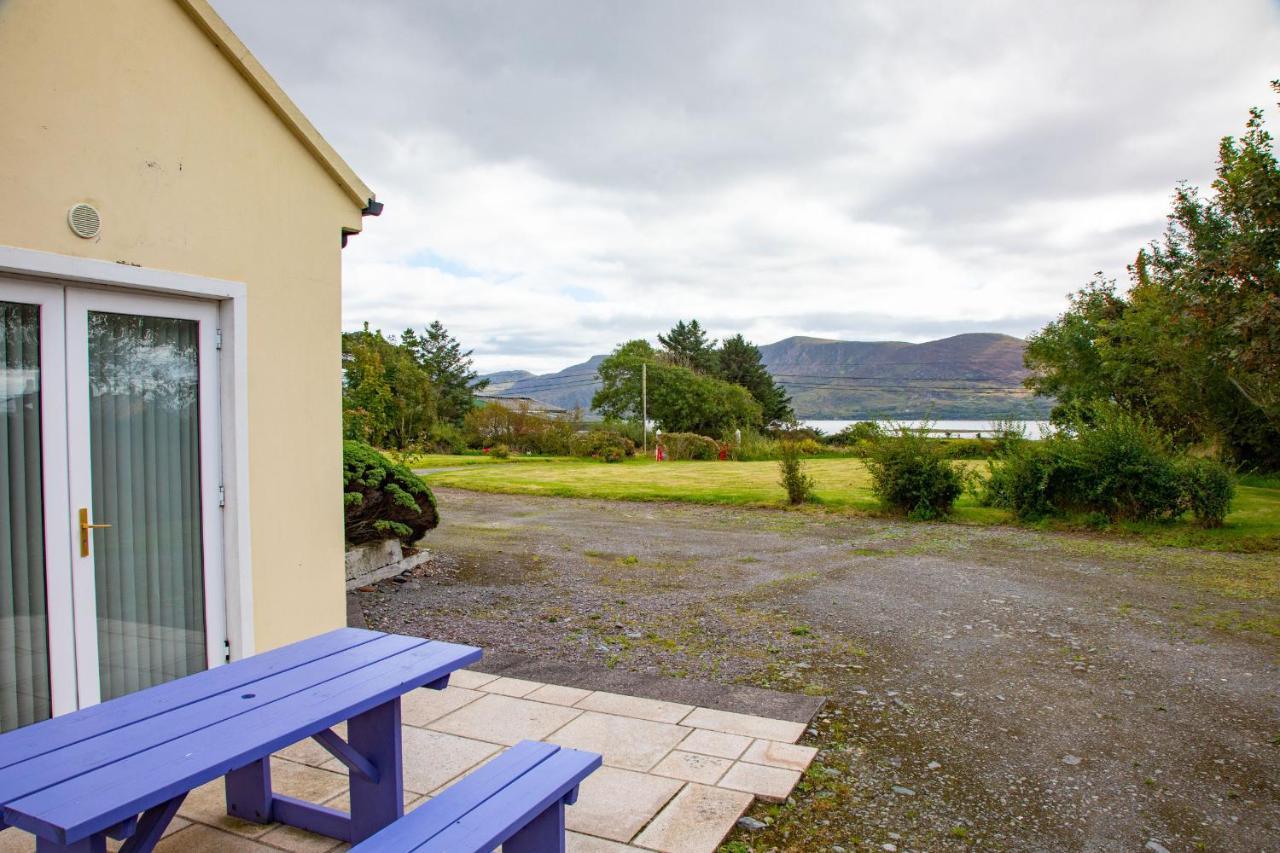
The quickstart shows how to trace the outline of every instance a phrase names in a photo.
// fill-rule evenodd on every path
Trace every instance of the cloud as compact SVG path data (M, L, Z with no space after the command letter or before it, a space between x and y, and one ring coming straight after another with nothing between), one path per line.
M794 2L566 0L500 3L495 0L371 0L357 5L331 0L214 0L215 6L388 206L344 252L344 319L392 330L440 319L472 349L483 369L555 370L632 337L650 337L682 318L697 317L718 337L740 331L761 344L792 334L916 340L973 329L1027 334L1063 309L1064 297L1100 268L1119 278L1140 245L1160 234L1175 181L1208 182L1219 136L1239 131L1249 106L1272 103L1267 85L1280 51L1280 6L1269 0L1046 4L985 1L963 4Z

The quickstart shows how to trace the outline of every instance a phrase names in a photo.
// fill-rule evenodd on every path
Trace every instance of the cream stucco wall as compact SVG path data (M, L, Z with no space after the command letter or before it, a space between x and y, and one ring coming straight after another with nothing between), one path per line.
M244 282L248 295L248 393L252 559L257 649L263 650L344 624L340 463L340 228L359 229L361 209L174 0L0 0L0 244ZM99 238L82 241L66 227L67 209L82 200L101 210L103 225Z

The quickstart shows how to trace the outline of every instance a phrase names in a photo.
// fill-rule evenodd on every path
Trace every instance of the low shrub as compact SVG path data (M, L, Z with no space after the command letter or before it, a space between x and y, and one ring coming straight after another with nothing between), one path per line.
M1235 479L1231 471L1219 461L1205 458L1185 458L1178 461L1177 469L1181 498L1181 508L1192 515L1201 526L1208 528L1221 527L1235 494Z
M504 443L499 443L490 449L490 454L493 458L502 459L509 459L511 451L508 445Z
M1061 452L1061 445L1053 441L1044 441L1012 447L989 464L989 473L979 490L979 500L983 505L1010 509L1021 520L1035 520L1057 512L1061 498L1072 491L1071 481L1077 474Z
M964 476L945 457L940 443L928 437L924 431L903 426L870 442L866 463L873 479L873 491L887 509L904 513L914 520L936 519L948 515L964 489Z
M621 462L624 458L635 455L636 446L628 437L609 429L596 429L574 435L570 443L570 450L573 455L588 458L594 458L610 463Z
M497 403L490 403L468 413L465 419L465 431L466 443L475 448L495 446L502 443L515 452L545 455L566 455L570 453L570 443L579 425L573 416L567 415L551 417L530 412L527 405L512 409Z
M990 439L976 438L934 438L930 439L941 444L943 453L947 458L955 460L970 460L987 459L996 455L998 446L996 441Z
M860 421L846 426L838 432L829 437L829 443L844 446L854 446L864 442L871 441L881 437L884 433L883 429L880 424L874 421Z
M711 438L693 433L662 433L661 442L666 448L666 455L668 460L714 460L718 458L719 452L719 443Z
M782 440L779 445L780 456L779 467L781 477L780 483L786 491L789 504L796 505L812 500L814 484L812 478L805 473L801 442Z
M352 545L397 538L404 544L412 544L438 525L439 517L434 497L423 480L406 467L392 462L368 444L348 440L343 444L343 470L345 538Z
M1088 420L1040 441L1008 441L1000 452L980 493L983 504L1008 508L1021 519L1036 519L1051 515L1083 514L1094 523L1172 519L1189 510L1206 527L1222 523L1235 489L1228 469L1212 460L1177 458L1166 436L1146 419L1109 406L1092 411Z

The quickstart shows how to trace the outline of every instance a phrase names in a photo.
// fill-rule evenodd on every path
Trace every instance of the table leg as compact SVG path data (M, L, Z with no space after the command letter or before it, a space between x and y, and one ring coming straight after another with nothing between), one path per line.
M228 815L257 823L267 823L272 821L272 790L269 758L264 758L225 775L225 786Z
M378 770L378 782L372 782L356 773L349 773L352 843L359 843L403 816L403 781L400 701L399 696L349 720L347 728L349 745L367 759Z

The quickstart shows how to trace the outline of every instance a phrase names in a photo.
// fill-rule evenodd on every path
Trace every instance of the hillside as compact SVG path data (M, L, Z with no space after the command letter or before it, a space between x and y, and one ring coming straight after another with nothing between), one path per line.
M1004 417L1043 418L1051 407L1049 401L1032 397L1021 385L1027 373L1022 363L1025 341L1006 335L974 332L918 344L897 341L858 342L796 337L760 347L765 365L791 395L797 415L806 419L914 418L983 419Z
M797 415L802 419L920 418L983 419L1006 417L1036 419L1046 417L1050 402L1032 397L1021 385L1026 373L1021 361L1026 342L1003 334L973 333L917 344L895 341L864 342L794 337L760 347L765 365L792 396ZM599 355L556 373L508 379L520 370L491 375L490 393L531 397L558 407L588 409L596 386L595 369L605 356Z

